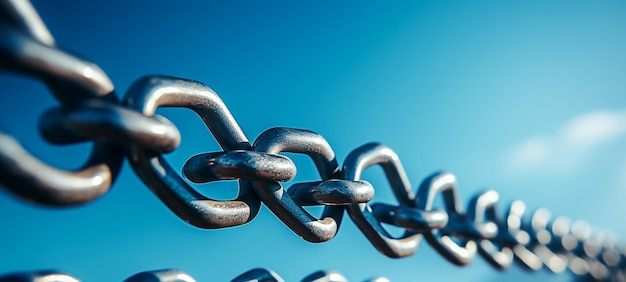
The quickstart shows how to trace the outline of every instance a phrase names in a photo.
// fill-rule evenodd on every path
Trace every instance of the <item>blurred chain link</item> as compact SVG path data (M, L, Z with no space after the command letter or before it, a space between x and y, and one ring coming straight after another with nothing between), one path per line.
M25 0L0 0L0 67L6 70L31 76L43 81L60 104L41 115L40 131L44 139L54 144L94 142L93 150L87 162L74 172L50 166L29 153L13 136L0 129L0 184L8 191L28 201L49 206L72 206L90 202L106 193L116 178L124 158L128 159L137 176L180 218L197 227L211 229L241 225L253 220L263 202L295 234L310 242L323 242L332 239L337 233L345 211L377 250L387 256L396 258L410 256L416 252L423 237L435 250L452 263L458 265L469 265L477 253L498 270L504 270L514 262L531 271L546 268L554 272L569 271L585 281L626 281L626 247L610 232L593 227L582 221L572 221L564 217L552 218L546 209L538 209L528 218L524 218L526 208L523 202L515 201L508 205L504 217L499 214L499 194L491 189L472 197L466 212L458 195L455 175L445 172L438 172L426 178L415 192L397 155L387 146L376 143L365 144L349 153L341 167L328 141L313 131L287 128L270 128L251 143L219 96L205 84L189 80L164 76L148 76L137 80L119 101L107 75L95 64L57 47L51 34L31 4ZM239 183L239 195L232 201L215 200L200 194L169 165L163 154L174 151L180 143L181 137L177 127L165 117L155 114L158 107L182 107L193 111L200 116L223 151L197 154L188 159L183 168L183 175L192 182L201 183L236 179ZM375 188L361 177L364 170L376 164L382 167L398 204L372 203ZM313 160L320 177L319 181L294 184L286 190L281 183L294 179L297 171L295 163L280 152L305 154ZM126 281L169 281L194 281L190 276L174 271L139 273ZM79 281L70 275L43 272L19 276L22 281ZM256 269L232 281L249 281L253 275L260 281L282 281L274 272ZM314 273L307 281L344 281L324 277L341 277L335 273ZM324 206L321 218L313 217L303 206ZM382 224L394 225L405 230L402 236L392 236ZM434 201L440 193L444 200L443 209L434 208ZM57 278L37 280L28 275Z
M0 282L80 282L81 280L67 273L55 271L39 271L37 272L30 272L14 273L0 276ZM122 282L197 282L194 278L188 274L182 271L174 269L165 269L138 273L127 278ZM256 268L243 273L230 281L233 282L284 282L285 280L272 270L261 268ZM300 282L347 282L348 280L343 275L336 271L332 270L321 270L310 274L303 278ZM384 277L376 277L369 279L363 281L365 282L388 282L389 280Z

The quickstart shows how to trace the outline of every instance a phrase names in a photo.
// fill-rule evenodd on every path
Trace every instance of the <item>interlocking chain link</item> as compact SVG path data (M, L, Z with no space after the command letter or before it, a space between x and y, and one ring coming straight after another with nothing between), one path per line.
M544 267L554 272L570 271L584 279L626 281L626 247L609 234L582 221L572 222L564 217L552 218L546 209L538 209L526 220L524 203L516 200L508 206L504 216L499 215L499 194L495 191L486 191L473 197L465 210L458 195L455 175L447 172L437 172L426 178L415 193L397 154L384 144L370 143L353 150L340 165L330 144L320 135L312 131L279 127L268 129L251 143L220 97L206 85L195 81L165 76L148 76L137 80L119 101L107 75L97 66L55 46L54 39L33 7L25 0L0 0L0 68L35 77L45 83L61 105L43 113L39 129L46 140L55 144L94 142L89 160L77 171L67 171L44 163L26 151L15 138L0 128L0 184L7 190L28 201L50 206L71 206L87 203L106 193L116 178L124 158L128 159L138 177L180 218L197 227L211 229L242 225L254 219L262 203L296 234L309 242L323 242L332 239L337 233L345 211L377 250L387 256L396 258L410 256L416 252L423 237L438 253L455 265L469 265L478 253L496 269L507 269L514 261L527 270L538 270ZM226 201L211 199L199 193L171 167L163 156L179 147L181 137L177 127L165 117L155 114L158 107L180 107L190 109L200 116L222 149L218 152L203 153L190 157L183 167L183 175L192 182L201 183L236 179L239 183L239 194L235 199ZM375 165L382 167L398 204L372 203L375 188L362 177L363 170ZM297 169L293 161L280 152L305 154L313 160L320 177L319 181L294 184L286 190L281 183L294 179ZM125 281L146 281L142 277L157 277L158 281L194 281L189 275L165 271L138 274ZM246 281L250 276L275 277L275 273L256 269L233 281ZM324 206L321 218L312 217L303 206ZM404 228L404 234L395 238L384 227L382 223ZM434 208L434 202L439 193L444 197L444 209ZM305 281L344 281L322 279L327 274L317 273ZM78 281L68 276L64 281ZM64 275L51 273L41 275Z
M14 273L0 276L0 282L80 282L80 279L67 273L55 271L40 271L38 272L32 272ZM188 274L182 271L174 269L167 269L163 270L147 271L138 273L127 278L122 282L197 282L194 278ZM256 268L243 273L230 281L233 282L284 282L280 275L269 269L260 268ZM336 271L332 270L321 270L312 273L303 278L300 282L347 282L348 280L343 275ZM376 277L362 281L364 282L389 282L388 278L382 277Z
M13 71L36 77L44 81L64 109L71 109L84 102L94 100L115 100L112 83L104 72L96 65L78 58L55 47L52 37L34 9L26 1L1 1L0 37L2 40L0 50L1 60L0 67ZM31 155L11 136L0 129L0 149L2 156L0 163L2 170L2 183L14 193L29 200L44 204L55 205L70 205L88 202L107 192L118 173L124 156L121 149L113 143L95 142L90 158L85 165L76 171L66 171L47 165Z

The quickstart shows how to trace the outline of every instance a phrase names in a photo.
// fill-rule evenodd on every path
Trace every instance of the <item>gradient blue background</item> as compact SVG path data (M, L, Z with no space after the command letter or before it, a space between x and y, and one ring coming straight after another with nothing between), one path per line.
M586 220L599 227L611 229L625 239L626 161L625 133L626 89L626 2L614 1L483 1L479 2L425 1L387 3L335 2L330 1L295 3L281 1L212 3L143 1L125 2L33 1L60 46L77 53L98 64L110 76L120 97L134 80L146 74L163 74L193 79L209 85L221 96L251 140L269 127L284 126L313 130L325 136L341 161L354 148L371 141L383 142L398 153L415 188L426 175L443 168L457 175L463 203L483 188L497 189L504 204L520 198L532 209L545 206L555 214ZM552 281L569 280L569 275L553 275L545 271L528 274L516 266L500 274L478 257L470 266L461 268L448 263L423 241L417 254L403 259L390 259L377 252L346 216L337 237L327 243L310 244L297 237L264 207L254 221L244 226L219 230L202 230L188 225L174 215L144 186L127 163L112 190L101 199L77 208L55 209L32 206L4 192L0 196L0 272L59 268L87 281L119 281L139 271L179 267L200 281L226 281L253 267L275 269L286 281L296 281L317 269L335 269L354 282L382 274L394 281L426 281L532 279ZM66 168L76 168L86 157L90 145L48 146L38 135L36 127L40 112L57 104L41 82L5 72L0 78L2 124L36 155L49 163ZM180 148L166 157L178 169L191 155L220 149L198 117L188 110L159 110L178 126L184 138ZM380 168L374 168L364 175L376 188L375 201L395 203ZM197 186L206 195L228 200L237 194L234 182ZM292 154L299 168L297 182L317 178L310 160Z

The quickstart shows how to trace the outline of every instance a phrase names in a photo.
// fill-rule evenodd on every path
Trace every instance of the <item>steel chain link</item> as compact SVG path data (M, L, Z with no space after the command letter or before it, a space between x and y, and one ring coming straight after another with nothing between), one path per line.
M81 280L71 274L55 271L40 271L34 272L14 273L0 276L0 282L80 282ZM166 270L145 271L131 276L124 280L124 282L197 282L194 278L188 274L182 271L174 269L164 269ZM232 279L231 282L284 282L283 278L272 270L261 268L254 268ZM348 280L343 275L336 271L332 270L321 270L310 274L303 278L300 282L347 282ZM370 279L364 280L364 282L390 282L386 277L375 277Z
M593 227L582 221L573 222L563 217L551 218L546 209L537 209L529 219L524 219L525 205L520 201L511 202L503 218L498 214L499 194L490 190L474 196L465 211L458 196L455 176L446 172L438 172L426 178L415 193L398 157L388 146L376 143L366 144L352 151L340 167L330 144L319 134L302 129L274 128L265 131L251 144L220 97L206 85L194 81L164 76L149 76L137 80L119 102L110 79L97 65L56 47L52 36L32 5L26 0L0 1L0 68L34 77L44 81L61 106L43 113L39 129L46 140L55 144L94 142L93 150L86 164L76 171L67 171L46 164L27 152L17 140L0 128L0 184L8 191L26 200L45 205L69 206L87 203L105 194L115 180L125 156L140 179L180 218L200 228L214 229L244 224L253 220L262 202L286 225L299 236L310 242L324 242L335 237L345 211L377 250L389 257L405 257L416 253L422 237L445 258L456 265L466 265L472 262L477 252L496 269L507 269L514 261L529 271L545 267L554 272L570 271L588 280L626 281L626 247L608 232ZM155 114L158 107L183 107L197 112L224 151L199 154L190 158L183 167L184 177L196 183L238 179L239 193L235 200L223 201L209 198L196 191L168 163L162 155L176 149L182 137L175 125L166 118ZM375 188L361 177L363 171L374 164L382 166L398 204L372 203ZM320 181L294 184L287 190L279 183L294 179L297 170L293 161L279 152L303 153L312 159L320 175ZM325 206L321 218L315 218L302 207L313 205ZM383 223L405 229L403 236L395 237L385 230ZM177 274L159 281L193 281L192 277ZM435 209L433 203L438 194L443 194L445 210ZM154 273L137 276L169 277L171 273L161 274ZM306 281L342 281L310 279Z

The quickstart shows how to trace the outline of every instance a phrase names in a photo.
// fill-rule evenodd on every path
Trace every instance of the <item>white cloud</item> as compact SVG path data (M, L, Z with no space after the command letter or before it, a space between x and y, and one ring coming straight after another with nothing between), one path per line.
M567 168L571 167L577 163L592 149L626 134L626 111L594 111L577 117L568 122L559 130L557 130L555 134L543 136L537 136L530 138L516 146L512 151L509 157L510 162L513 167L517 169L522 169L539 168L548 166L554 168Z
M533 137L524 142L514 149L512 155L512 159L517 166L523 167L527 167L532 166L545 160L548 156L550 150L550 146L549 142L545 139L541 137Z
M567 124L565 126L561 132L560 138L566 145L578 148L584 149L597 146L604 142L618 137L626 132L626 112L597 111L586 114L574 119Z

